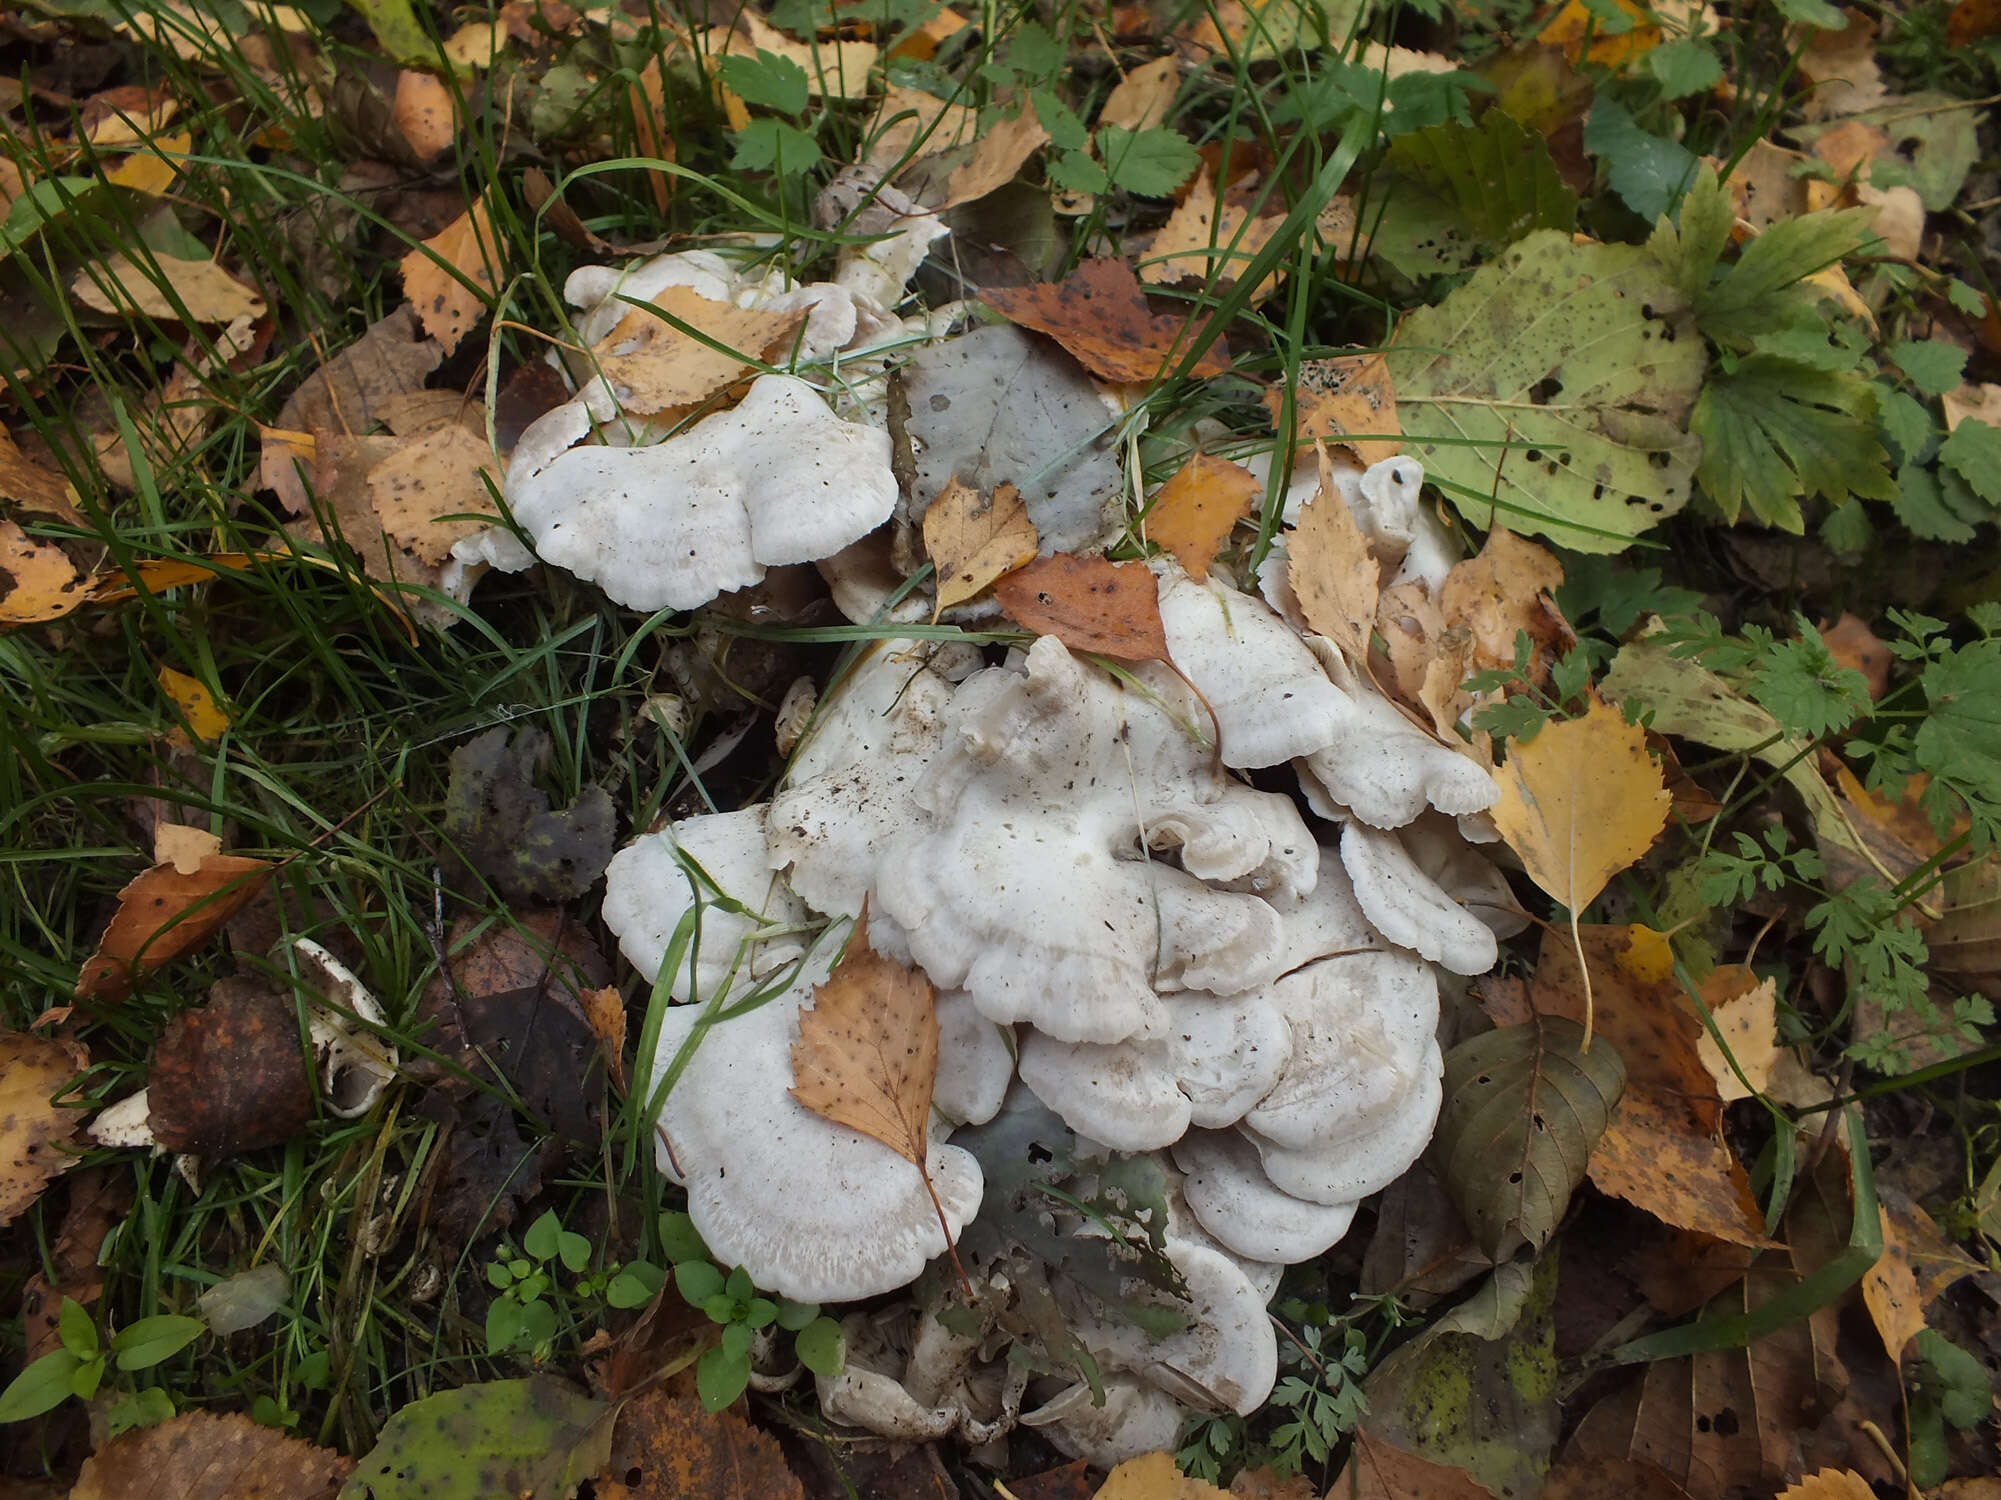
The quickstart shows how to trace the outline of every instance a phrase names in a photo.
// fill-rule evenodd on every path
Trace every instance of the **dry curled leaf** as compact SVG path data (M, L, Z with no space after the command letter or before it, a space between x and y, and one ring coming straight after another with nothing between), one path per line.
M400 264L405 294L425 332L436 340L445 355L452 352L484 314L498 286L502 243L493 228L487 199L483 196L467 212L403 257Z
M76 987L76 996L112 1004L126 998L137 979L202 945L251 899L273 867L263 860L218 854L205 857L193 873L183 873L170 863L155 864L119 892L119 905L94 954L84 963Z
M1174 555L1192 578L1207 579L1210 564L1238 520L1246 516L1263 487L1258 478L1243 466L1200 452L1186 462L1153 496L1146 514L1147 537Z
M0 1227L8 1224L38 1198L48 1182L68 1168L77 1159L63 1149L74 1134L79 1112L53 1102L80 1070L82 1049L23 1033L0 1031Z
M1034 633L1054 636L1072 651L1094 652L1130 660L1168 659L1168 648L1160 615L1157 583L1151 572L1141 563L1116 564L1102 557L1057 553L1011 573L995 584L995 595L1008 616Z
M1193 330L1186 317L1153 313L1138 281L1125 261L1102 258L1085 261L1065 281L1008 288L987 288L980 296L1015 324L1052 337L1092 373L1104 379L1124 383L1149 383L1173 372L1189 345ZM1220 375L1230 368L1219 338L1195 364L1192 374Z
M998 484L990 496L954 477L924 513L922 528L925 548L935 568L937 590L933 618L946 608L975 596L998 578L1034 560L1040 544L1036 528L1016 485Z
M1324 444L1318 450L1320 484L1314 497L1301 509L1298 525L1287 537L1288 579L1310 629L1333 640L1358 667L1366 664L1381 591L1381 568L1357 520L1333 481L1331 460Z

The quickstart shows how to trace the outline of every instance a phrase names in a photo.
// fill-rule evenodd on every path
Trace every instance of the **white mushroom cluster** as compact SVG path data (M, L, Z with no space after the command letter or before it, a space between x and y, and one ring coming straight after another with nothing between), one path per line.
M1105 1405L1086 1391L1026 1392L926 1322L888 1339L855 1323L850 1371L821 1389L830 1416L907 1437L956 1430L979 1443L1016 1420L1044 1427L1059 1445L1103 1461L1170 1444L1187 1406L1251 1413L1268 1397L1278 1362L1265 1306L1283 1266L1320 1255L1343 1236L1359 1202L1403 1173L1427 1144L1441 1100L1437 969L1483 973L1516 923L1505 883L1467 839L1497 791L1482 766L1415 727L1275 599L1156 565L1171 661L1106 670L1048 636L992 665L964 646L881 641L828 690L784 781L768 805L687 820L639 839L611 862L604 915L639 970L658 974L696 910L700 940L666 979L677 1001L650 1067L655 1080L679 1069L660 1118L661 1167L689 1190L690 1212L714 1252L787 1297L827 1302L861 1299L907 1285L982 1208L980 1163L950 1138L1009 1109L1051 1110L1091 1152L1154 1154L1170 1182L1164 1253L1185 1281L1187 1327L1156 1342L1059 1275L1050 1283L1066 1324L1104 1372ZM923 970L936 989L941 1038L929 1165L939 1209L907 1160L791 1099L790 1044L832 957L808 944L820 920L864 913L875 950ZM1391 460L1353 486L1393 498L1422 479L1408 460ZM1237 773L1291 766L1301 795L1256 787ZM1060 1232L1097 1233L1081 1215ZM1300 800L1328 827L1317 837Z

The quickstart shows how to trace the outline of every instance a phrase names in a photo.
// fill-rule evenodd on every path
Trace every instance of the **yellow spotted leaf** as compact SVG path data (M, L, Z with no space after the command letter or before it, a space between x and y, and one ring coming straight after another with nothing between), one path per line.
M85 594L73 564L59 547L32 539L14 522L0 522L0 587L0 629L59 618L83 603Z
M404 290L425 332L449 354L484 315L498 285L500 241L492 226L487 202L484 196L463 215L404 256L400 264Z
M1198 454L1185 463L1153 497L1146 519L1148 537L1173 554L1193 579L1207 578L1210 564L1237 521L1247 515L1262 486L1258 478L1242 466L1210 455Z
M72 283L71 293L81 305L101 313L208 324L228 323L242 316L261 317L267 305L255 289L234 278L213 260L189 260L151 253L138 260L119 253L80 269Z
M1324 444L1318 450L1320 480L1316 496L1302 508L1298 525L1288 538L1288 577L1304 617L1312 630L1333 640L1355 665L1365 668L1381 593L1381 569L1357 520L1333 480L1331 459Z
M230 716L218 706L208 687L198 679L162 665L158 674L163 689L181 713L195 737L205 743L214 741L231 723Z
M1000 577L1033 561L1040 547L1037 530L1017 487L1011 484L998 484L990 497L954 477L925 512L922 527L925 546L936 570L937 594L933 620L945 608L975 596Z

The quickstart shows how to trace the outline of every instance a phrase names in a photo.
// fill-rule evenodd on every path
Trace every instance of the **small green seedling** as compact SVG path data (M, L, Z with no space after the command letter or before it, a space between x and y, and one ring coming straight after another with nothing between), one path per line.
M715 1264L688 1214L669 1211L660 1214L659 1229L664 1252L673 1262L674 1281L683 1298L722 1327L720 1343L703 1354L697 1366L697 1391L706 1409L718 1412L736 1401L750 1381L752 1346L760 1330L773 1326L794 1334L794 1351L800 1363L813 1373L830 1376L840 1373L846 1355L840 1323L821 1314L818 1305L762 1296L743 1267L724 1271Z
M59 1347L31 1363L0 1395L0 1422L19 1422L49 1411L72 1396L88 1401L97 1394L110 1361L123 1373L147 1369L166 1361L207 1329L200 1319L179 1315L160 1315L141 1319L113 1335L107 1348L88 1312L72 1299L64 1298L58 1319ZM112 1420L119 1428L144 1425L172 1415L172 1405L163 1392L139 1392L113 1408Z

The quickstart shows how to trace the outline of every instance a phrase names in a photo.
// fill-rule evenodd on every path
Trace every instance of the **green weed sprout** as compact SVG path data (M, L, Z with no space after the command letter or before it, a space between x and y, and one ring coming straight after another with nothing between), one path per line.
M45 1413L72 1396L88 1401L97 1394L110 1362L122 1372L142 1371L163 1363L206 1331L207 1325L196 1317L168 1314L143 1318L114 1333L107 1347L89 1313L75 1300L65 1297L58 1317L59 1346L32 1363L0 1394L0 1422L19 1422ZM114 1407L109 1417L113 1431L158 1422L173 1414L172 1402L163 1391L152 1389L134 1394Z

